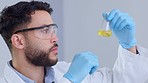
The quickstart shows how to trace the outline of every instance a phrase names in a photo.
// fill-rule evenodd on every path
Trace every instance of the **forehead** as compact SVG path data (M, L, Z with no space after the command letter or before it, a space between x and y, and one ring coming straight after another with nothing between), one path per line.
M34 12L31 16L31 23L27 25L29 26L27 27L37 27L45 25L53 24L53 21L51 15L46 11L40 10L38 10Z

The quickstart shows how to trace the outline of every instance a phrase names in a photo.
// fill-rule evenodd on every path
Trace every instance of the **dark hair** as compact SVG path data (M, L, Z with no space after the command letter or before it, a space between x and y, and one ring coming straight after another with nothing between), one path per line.
M37 1L26 2L22 1L23 2L16 3L15 5L9 6L3 9L0 16L0 33L4 39L10 50L11 48L11 37L16 29L19 29L24 27L28 25L27 24L31 22L31 14L35 12L37 10L42 10L46 11L50 14L51 14L53 10L52 9L50 6L51 5L45 2Z

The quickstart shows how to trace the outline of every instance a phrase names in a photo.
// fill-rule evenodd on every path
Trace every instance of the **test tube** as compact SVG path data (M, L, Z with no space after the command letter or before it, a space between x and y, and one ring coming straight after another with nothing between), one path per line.
M112 31L111 31L109 26L109 22L107 22L106 27L106 29L104 30L98 30L98 35L106 37L110 37L112 35Z

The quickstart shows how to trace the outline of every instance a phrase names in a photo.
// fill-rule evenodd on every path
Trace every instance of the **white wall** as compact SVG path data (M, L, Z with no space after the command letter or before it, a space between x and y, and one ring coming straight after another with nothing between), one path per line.
M0 34L0 76L1 76L5 66L6 62L6 61L11 59L10 53L4 41L1 36Z
M101 14L106 11L108 12L113 9L119 9L122 11L127 12L135 19L137 31L136 33L137 40L139 44L147 48L148 48L148 39L144 37L148 34L147 32L148 30L147 26L146 28L148 11L146 10L148 1L144 0L140 1L141 0L126 0L122 1L114 0L67 0L44 0L50 2L54 8L53 17L54 18L56 23L60 26L59 29L59 35L58 33L59 39L60 48L59 52L60 52L59 56L60 60L65 60L69 63L72 59L74 54L75 54L82 51L87 50L94 52L99 58L101 67L105 67L104 66L112 68L113 65L117 56L117 53L118 43L115 37L115 36L108 38L101 37L97 35L98 26L100 26L102 18ZM5 61L9 59L10 57L8 50L1 38L0 39L0 76L2 72L4 67ZM0 3L0 9L6 5L7 4L11 4L20 0L1 0Z

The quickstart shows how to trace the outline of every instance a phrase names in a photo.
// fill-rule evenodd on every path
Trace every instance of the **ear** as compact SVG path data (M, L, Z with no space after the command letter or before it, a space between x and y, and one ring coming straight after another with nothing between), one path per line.
M25 45L24 40L24 39L23 35L19 34L13 34L11 38L12 45L17 48L19 49L23 49L24 47L24 43Z

